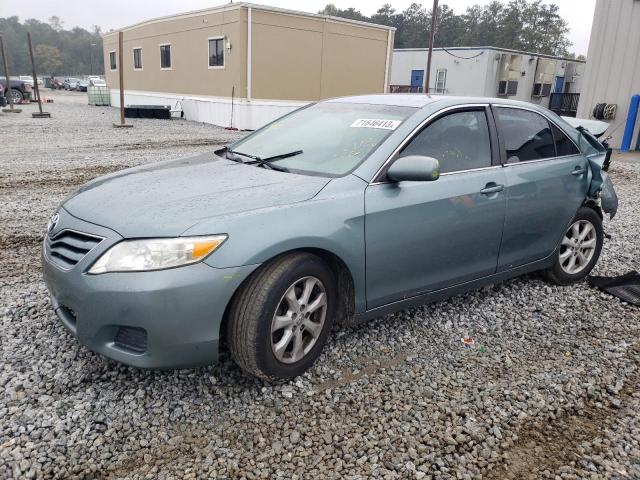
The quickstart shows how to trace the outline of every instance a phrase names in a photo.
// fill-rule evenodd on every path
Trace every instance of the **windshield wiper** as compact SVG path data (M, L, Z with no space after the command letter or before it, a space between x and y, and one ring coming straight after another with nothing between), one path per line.
M248 164L257 164L262 167L285 172L290 171L284 167L273 165L272 162L288 158L302 154L302 150L295 151L263 158L257 156L236 151L227 148L227 153L231 153L233 155L240 155L251 159L251 161L242 162L240 159L232 158L230 159L232 160Z

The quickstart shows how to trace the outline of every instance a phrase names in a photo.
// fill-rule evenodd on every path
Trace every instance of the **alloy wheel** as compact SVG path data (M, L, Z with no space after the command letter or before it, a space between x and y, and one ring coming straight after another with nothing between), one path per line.
M307 276L296 281L288 288L279 303L273 318L271 326L271 341L272 351L278 361L289 364L298 362L308 354L315 344L322 333L327 311L327 297L324 285L317 277Z
M10 94L13 98L13 102L14 104L18 104L22 102L22 97L21 93L17 90L15 89L11 89L10 92Z
M592 223L587 220L578 220L569 227L564 236L561 243L559 258L561 268L566 273L572 275L578 274L587 267L594 255L596 249L597 241L596 229Z

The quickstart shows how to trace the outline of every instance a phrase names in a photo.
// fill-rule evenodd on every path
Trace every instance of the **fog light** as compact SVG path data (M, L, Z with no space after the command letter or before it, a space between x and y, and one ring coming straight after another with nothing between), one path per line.
M133 352L138 354L143 353L147 350L147 333L144 328L136 327L130 327L126 326L124 327L119 327L114 338L114 344L119 348Z

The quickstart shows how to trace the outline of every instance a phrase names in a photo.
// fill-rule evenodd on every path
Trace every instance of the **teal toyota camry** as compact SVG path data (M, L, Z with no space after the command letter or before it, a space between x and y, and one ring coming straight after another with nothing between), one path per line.
M538 270L550 281L564 286L582 280L597 262L603 243L602 215L614 216L618 201L606 172L610 153L587 129L573 127L548 110L526 103L497 99L396 94L347 97L314 103L287 115L227 147L198 156L137 167L93 180L67 198L50 219L42 253L44 277L57 317L78 340L92 350L123 363L144 368L174 368L216 363L221 345L226 345L235 361L246 371L268 380L290 379L306 371L319 356L333 324L357 322Z

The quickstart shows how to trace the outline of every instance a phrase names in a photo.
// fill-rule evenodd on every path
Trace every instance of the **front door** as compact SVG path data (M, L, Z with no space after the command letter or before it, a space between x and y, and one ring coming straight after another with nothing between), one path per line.
M424 83L424 70L412 70L411 75L411 87L416 88L420 87L421 88L423 87Z
M487 112L482 108L448 113L434 120L405 146L398 156L422 155L438 158L442 175L437 181L389 183L384 177L367 188L365 195L365 212L367 308L371 309L400 300L493 274L496 268L506 206L503 190L505 180L502 166L495 166L491 145L495 140L489 128Z
M566 228L585 198L589 183L586 157L582 155L572 141L555 125L538 113L517 108L494 107L496 122L501 133L506 151L507 164L505 165L507 210L498 266L498 271L507 270L545 258L555 250Z

